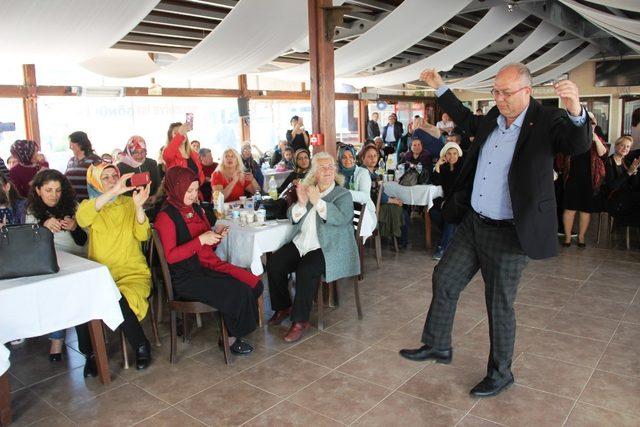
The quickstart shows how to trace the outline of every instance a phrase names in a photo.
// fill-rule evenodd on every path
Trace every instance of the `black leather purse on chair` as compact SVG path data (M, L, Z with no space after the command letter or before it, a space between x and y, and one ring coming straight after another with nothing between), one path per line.
M53 233L48 229L35 224L26 224L22 225L13 225L2 227L0 231L0 279L7 279L57 273L59 269L53 238Z

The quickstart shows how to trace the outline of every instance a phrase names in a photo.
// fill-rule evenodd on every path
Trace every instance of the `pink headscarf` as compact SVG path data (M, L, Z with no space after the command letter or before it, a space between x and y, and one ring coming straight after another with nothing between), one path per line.
M125 156L122 160L122 162L134 168L138 168L144 162L139 162L134 159L132 155L132 151L144 151L146 158L146 143L144 139L140 136L134 134L128 141L124 151Z

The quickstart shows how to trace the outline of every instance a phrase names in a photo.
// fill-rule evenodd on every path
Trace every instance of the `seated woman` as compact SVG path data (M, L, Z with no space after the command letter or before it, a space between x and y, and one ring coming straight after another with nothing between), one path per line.
M177 122L170 125L167 135L168 142L162 152L162 156L165 163L165 171L176 166L187 167L193 171L197 176L200 184L204 184L205 178L202 169L198 152L194 151L188 139L187 134L191 130L189 125Z
M260 188L251 172L243 170L243 164L240 156L236 150L229 148L223 152L222 161L212 176L211 181L213 191L221 191L224 195L225 202L236 201L242 196L246 194L252 195Z
M27 200L19 194L16 188L10 179L3 174L0 173L0 225L8 225L23 224L25 220L27 204Z
M37 150L37 146L35 142L30 140L17 140L11 145L10 150L12 157L18 160L18 163L9 169L8 177L13 183L17 191L21 197L27 197L29 190L30 182L41 167L35 160Z
M199 184L193 172L185 168L176 167L168 170L164 183L167 199L165 207L158 215L154 224L162 243L166 258L169 264L175 293L180 298L203 302L219 310L224 316L225 323L230 335L229 342L231 351L237 354L248 354L253 350L252 346L241 339L257 328L259 317L257 302L264 288L260 278L243 269L219 259L215 252L216 245L226 236L226 228L220 227L213 231L204 213L197 203Z
M153 204L157 198L156 194L160 186L161 182L158 165L156 161L151 158L147 157L147 148L146 141L141 136L135 135L128 139L124 152L124 158L117 166L121 175L132 173L138 173L149 172L151 183L151 188L149 204Z
M402 208L403 204L400 199L390 197L383 192L380 196L380 210L378 219L380 235L384 237L399 237L403 223L403 212ZM376 170L379 160L379 151L374 144L369 144L364 146L360 153L363 165L369 172L371 180L371 200L377 201L379 191L381 190L379 182L380 177L376 174Z
M67 177L57 170L47 169L37 173L32 182L28 200L28 209L26 219L26 223L36 223L50 230L53 234L56 249L74 254L86 258L87 254L86 246L87 236L86 232L78 226L75 217L77 206L75 199L75 193ZM49 361L62 361L62 351L65 335L65 330L53 332L48 336L51 341L49 353ZM92 354L92 349L88 333L87 324L76 326L80 350L89 360ZM90 368L91 363L87 363L86 376L91 375Z
M253 158L251 143L247 141L242 144L241 151L241 155L244 168L245 171L250 171L257 183L259 189L262 189L264 184L264 176L260 167L256 161Z
M372 183L371 176L366 168L360 167L356 165L356 159L357 155L355 149L352 145L342 144L338 150L338 163L339 173L345 177L344 187L350 190L353 201L366 205L365 215L369 216L369 224L375 225L377 222L376 207L371 198L371 193Z
M605 162L606 173L604 187L604 192L607 196L607 209L610 214L619 221L626 223L640 223L640 175L638 171L640 164L640 157L637 157L630 162L626 161L633 143L633 141L628 135L618 138L615 143L615 152Z
M281 194L284 190L288 188L290 184L297 185L299 181L305 177L308 170L310 166L310 160L311 156L309 151L306 149L300 149L295 152L294 157L294 167L293 172L288 175L278 189L278 194Z
M327 282L358 275L360 271L358 252L353 230L353 200L350 192L341 186L344 177L336 174L336 164L334 159L324 151L312 157L312 166L306 177L296 188L298 202L289 208L288 215L294 225L293 240L278 250L269 258L267 269L270 299L275 313L268 323L276 326L291 315L292 325L284 338L285 342L294 342L301 338L309 327L309 318L316 289L320 278L323 274ZM295 298L292 306L288 285L288 274L296 272Z
M283 151L283 156L280 162L276 165L275 169L278 171L282 171L293 170L295 167L293 159L294 157L294 149L290 146L286 146Z
M448 142L442 149L440 153L440 157L431 176L433 184L442 186L443 190L443 198L434 199L434 205L429 212L433 220L440 225L442 232L441 241L432 259L439 261L449 244L451 237L455 231L455 224L445 222L442 216L441 209L443 201L453 192L453 185L461 170L463 151L457 143L453 142Z
M133 174L126 174L121 177L116 166L103 163L98 165L91 165L87 171L87 183L90 199L82 201L76 213L76 219L79 226L88 229L89 237L88 258L107 266L123 297L119 301L124 320L121 327L128 342L135 349L137 369L145 369L151 363L150 345L139 322L145 317L148 309L148 298L151 288L151 274L141 248L141 242L149 240L151 229L143 207L150 194L150 184L143 188L127 187L126 182ZM133 191L132 196L128 198L122 194Z
M431 160L428 152L424 150L422 141L419 138L415 137L411 142L410 150L406 152L401 161L410 166L410 167L414 167L421 163L422 169L430 171L431 167Z

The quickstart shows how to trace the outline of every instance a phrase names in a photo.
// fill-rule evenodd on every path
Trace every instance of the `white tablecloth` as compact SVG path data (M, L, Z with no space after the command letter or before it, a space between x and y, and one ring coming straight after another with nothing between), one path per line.
M217 224L229 225L229 229L228 234L216 249L216 254L222 259L242 268L250 268L251 272L256 275L261 275L264 271L261 259L262 255L268 252L274 252L292 239L293 225L288 222L279 222L272 225L270 220L267 225L258 227L252 226L242 226L238 223L225 219L217 220Z
M384 182L383 185L384 193L391 197L400 199L404 204L416 206L426 206L430 210L433 205L433 200L443 196L442 186L428 185L402 186L397 181L391 181L389 182Z
M272 176L275 177L276 182L279 187L284 181L287 177L292 171L290 170L278 172L274 169L267 169L263 171L264 178L263 189L266 192L268 192L269 181Z
M9 368L9 350L2 344L16 339L39 336L81 324L94 319L102 319L110 329L115 330L123 320L122 314L118 302L121 296L106 266L59 250L57 254L60 271L55 274L0 280L0 376Z

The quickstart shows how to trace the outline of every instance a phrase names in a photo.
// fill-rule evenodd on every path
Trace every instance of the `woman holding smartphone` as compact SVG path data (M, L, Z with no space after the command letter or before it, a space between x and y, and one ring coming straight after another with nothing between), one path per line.
M164 183L167 198L165 206L156 219L154 226L158 232L172 276L176 297L203 302L222 312L230 336L229 343L231 351L237 354L247 354L254 350L252 346L241 338L252 332L257 327L259 316L257 301L263 290L263 285L259 277L241 268L219 259L214 250L227 233L227 229L220 225L213 231L203 211L197 203L199 186L197 178L191 169L176 167L168 170Z
M223 152L222 161L212 176L211 182L213 191L222 191L226 202L237 200L246 193L252 195L261 188L252 173L244 169L242 160L240 154L232 148L228 148Z
M165 163L166 170L176 166L185 167L191 169L197 176L200 184L203 184L205 180L198 152L193 150L187 136L188 132L192 130L192 123L187 123L183 124L177 123L172 123L169 128L168 133L169 142L163 151L162 156Z

